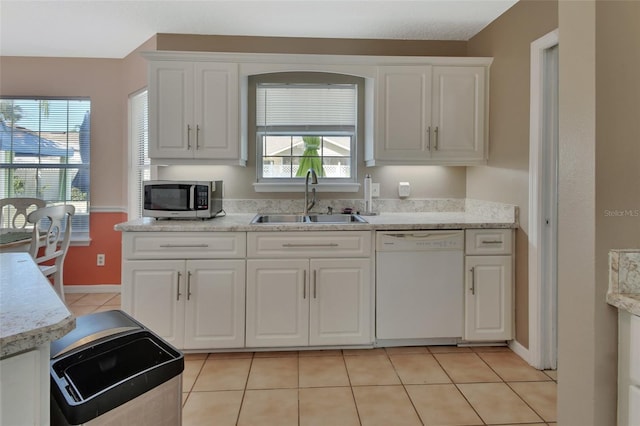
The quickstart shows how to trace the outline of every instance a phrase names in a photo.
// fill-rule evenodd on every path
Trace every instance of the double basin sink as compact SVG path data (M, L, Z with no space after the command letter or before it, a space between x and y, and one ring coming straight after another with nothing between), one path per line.
M251 224L347 224L368 223L361 216L354 214L311 214L307 215L299 214L258 214L252 219Z

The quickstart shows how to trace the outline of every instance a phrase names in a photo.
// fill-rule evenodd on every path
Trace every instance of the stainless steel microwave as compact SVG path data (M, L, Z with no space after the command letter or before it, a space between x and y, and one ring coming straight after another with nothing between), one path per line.
M143 216L159 218L198 218L205 219L212 218L222 212L223 196L223 181L175 181L153 180L144 182L144 197Z

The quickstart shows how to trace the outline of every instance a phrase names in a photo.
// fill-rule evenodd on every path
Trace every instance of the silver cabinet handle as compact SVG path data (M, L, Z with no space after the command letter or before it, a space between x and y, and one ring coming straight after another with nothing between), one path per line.
M306 299L306 268L303 272L303 299Z
M484 240L480 243L483 244L501 244L504 243L500 240Z
M187 300L190 300L191 292L190 288L191 284L191 280L192 272L190 271L188 271L187 278Z
M427 151L430 151L431 149L431 126L428 126L427 133Z
M435 141L434 148L437 152L438 148L439 130L439 129L436 125L434 132L435 134Z
M181 295L180 290L180 284L181 272L177 272L177 285L176 300L180 300L179 299Z
M285 243L281 246L287 248L312 247L336 247L340 245L336 243L328 243L324 244L314 243L303 244L303 243L298 244L294 243Z
M475 295L475 267L471 267L470 269L471 275L471 285L470 290L472 295Z
M316 299L317 297L317 292L316 294L317 286L317 272L314 268L313 275L313 298Z
M164 248L206 248L210 246L207 244L164 244L159 246L159 247Z
M196 125L196 150L199 150L199 135L200 129L199 125Z
M189 125L187 125L187 149L190 150L191 150L190 138L191 130L191 126Z

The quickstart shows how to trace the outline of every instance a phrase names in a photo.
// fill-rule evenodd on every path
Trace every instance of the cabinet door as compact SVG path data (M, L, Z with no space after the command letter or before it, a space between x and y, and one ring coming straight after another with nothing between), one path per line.
M430 157L429 148L429 132L431 112L431 66L385 66L378 69L377 133L375 143L375 160L383 160L396 161L400 164L410 164Z
M311 276L310 289L309 345L333 345L364 344L372 342L371 323L371 264L369 259L312 259L310 265Z
M305 259L272 259L256 260L247 260L246 335L246 347L255 347L303 346L308 344L309 301L308 276L308 269L309 261Z
M628 404L629 410L628 425L632 426L636 425L640 425L640 386L635 386L631 385L633 386L629 386L629 399Z
M182 260L163 260L161 261L124 261L122 267L122 300L123 310L129 314L173 345L177 347L182 347L183 341L184 320L185 276L184 267L186 263Z
M433 70L432 127L432 155L434 160L474 161L484 159L485 83L485 67L435 66Z
M465 323L465 339L471 341L492 341L512 339L512 269L511 256L466 256Z
M192 141L195 130L193 126L193 64L176 61L154 61L149 64L149 155L150 159L163 158L193 158Z
M194 96L195 126L194 141L195 158L202 159L237 159L242 155L239 151L238 104L239 91L238 86L238 64L214 63L196 63L195 68Z
M245 260L192 260L187 262L186 270L187 278L187 283L184 297L186 301L185 315L184 344L184 349L233 348L244 347L245 290Z

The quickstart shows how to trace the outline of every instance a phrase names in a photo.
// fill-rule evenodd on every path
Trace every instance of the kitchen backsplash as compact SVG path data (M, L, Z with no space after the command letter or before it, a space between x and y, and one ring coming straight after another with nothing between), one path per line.
M471 215L476 215L498 220L511 221L517 221L518 213L517 206L501 203L470 199L412 199L408 200L388 199L373 199L373 211L379 213L453 212L465 212ZM265 199L224 199L224 210L228 213L290 213L303 211L304 200L300 199L283 200ZM328 210L328 206L332 208L334 213L339 213L345 208L351 208L355 212L364 210L364 201L360 199L320 199L311 211L325 214Z

